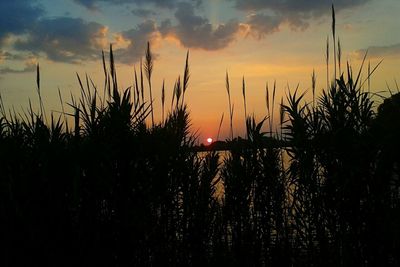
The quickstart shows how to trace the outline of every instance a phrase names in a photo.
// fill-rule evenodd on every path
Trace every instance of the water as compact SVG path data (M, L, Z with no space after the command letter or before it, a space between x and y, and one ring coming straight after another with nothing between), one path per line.
M215 178L214 179L216 190L215 197L218 199L222 200L224 197L224 184L221 178L221 170L225 161L230 155L230 151L228 150L219 150L221 151L217 151L219 157L218 161L219 167L218 172ZM281 151L281 158L283 161L283 167L286 171L289 166L290 162L290 158L286 150L287 149L282 148ZM211 153L208 151L204 151L202 152L198 152L198 155L200 159L204 159L208 153Z

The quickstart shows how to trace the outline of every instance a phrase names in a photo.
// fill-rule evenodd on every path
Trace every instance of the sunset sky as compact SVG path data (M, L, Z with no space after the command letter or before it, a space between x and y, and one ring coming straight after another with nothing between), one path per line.
M326 87L326 40L328 36L332 47L331 24L331 0L18 0L12 1L0 0L0 92L6 108L26 109L29 97L33 103L37 103L35 84L36 77L35 70L36 63L40 62L43 99L48 110L60 111L58 87L61 92L65 102L69 102L71 93L76 95L79 90L76 73L83 75L88 74L100 88L103 83L103 72L101 62L101 49L107 50L110 43L114 46L121 90L133 84L133 69L144 53L145 45L149 40L156 58L154 70L153 89L155 117L159 119L161 112L161 84L165 78L167 94L167 103L170 103L173 85L177 77L183 73L186 51L190 50L190 82L186 98L191 112L193 131L198 130L201 143L208 137L216 137L221 114L226 113L221 135L223 139L228 136L228 104L225 86L225 72L229 72L234 105L235 134L242 134L244 122L241 82L243 75L246 80L249 113L260 119L266 115L265 94L266 82L271 87L276 79L278 101L297 86L303 91L311 89L311 74L314 68L317 76L317 88L319 92ZM368 49L367 61L373 66L383 59L371 82L371 90L375 92L386 90L387 86L396 91L395 79L400 80L400 0L335 0L336 27L343 51L343 61L349 61L357 70L364 53Z

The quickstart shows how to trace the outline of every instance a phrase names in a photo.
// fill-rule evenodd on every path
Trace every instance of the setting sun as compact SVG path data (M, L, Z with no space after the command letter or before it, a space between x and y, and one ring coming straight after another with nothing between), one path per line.
M207 143L210 144L214 141L213 140L210 136L208 139L207 137Z

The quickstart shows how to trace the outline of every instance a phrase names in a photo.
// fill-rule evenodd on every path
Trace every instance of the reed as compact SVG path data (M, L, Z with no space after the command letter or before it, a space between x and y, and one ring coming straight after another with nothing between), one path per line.
M148 41L147 46L147 48L145 54L145 62L144 66L146 77L148 82L150 98L151 114L151 119L152 125L154 128L154 121L153 104L154 98L153 100L152 93L152 87L151 78L153 70L153 63L152 54L150 48L150 44Z
M165 80L163 80L162 88L161 92L161 96L162 112L162 121L164 124L164 120L165 106Z
M230 122L230 126L231 140L233 140L233 116L234 106L232 104L231 99L230 86L228 72L226 72L226 78L225 80L226 84L226 88L228 99L229 114Z
M243 99L244 111L245 119L247 119L247 111L246 96L246 88L244 76L243 75L242 82L242 95Z
M224 117L224 113L222 113L218 129L216 141L220 140L219 139L221 129Z

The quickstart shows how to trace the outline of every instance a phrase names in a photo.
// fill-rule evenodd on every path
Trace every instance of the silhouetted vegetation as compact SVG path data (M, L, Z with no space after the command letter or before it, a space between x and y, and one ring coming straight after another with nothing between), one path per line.
M0 208L2 255L2 266L301 266L400 266L400 234L400 153L400 93L388 97L375 112L372 94L365 90L359 73L354 77L350 67L342 74L334 79L318 98L315 94L315 75L313 75L313 101L307 104L298 89L288 93L286 101L281 100L279 116L281 125L274 130L272 124L274 120L275 84L270 98L268 86L266 90L268 116L259 122L246 114L246 138L233 138L233 107L231 103L228 73L226 77L231 131L229 140L218 142L209 149L196 147L196 136L191 133L189 116L184 96L188 88L189 68L187 55L183 78L176 81L170 111L164 118L165 88L162 88L162 121L158 123L153 118L152 99L145 101L142 65L131 89L120 90L111 48L108 67L103 55L105 80L103 93L99 91L89 77L79 81L82 96L69 102L74 114L51 115L47 124L41 97L39 67L37 82L40 110L36 113L31 106L23 115L6 111L2 102L0 106ZM148 86L151 91L152 55L148 45L144 67ZM243 100L246 109L245 82L243 78ZM73 126L69 127L66 116L72 116ZM215 150L228 150L222 154Z

